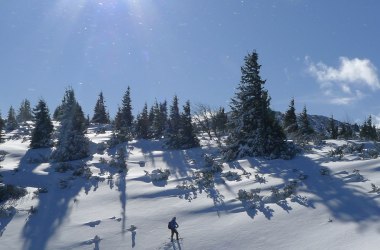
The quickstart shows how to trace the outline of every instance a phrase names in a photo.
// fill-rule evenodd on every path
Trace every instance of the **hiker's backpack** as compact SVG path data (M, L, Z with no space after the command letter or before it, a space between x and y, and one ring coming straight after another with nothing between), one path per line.
M174 224L171 220L168 224L168 229L173 229L174 227L173 223Z

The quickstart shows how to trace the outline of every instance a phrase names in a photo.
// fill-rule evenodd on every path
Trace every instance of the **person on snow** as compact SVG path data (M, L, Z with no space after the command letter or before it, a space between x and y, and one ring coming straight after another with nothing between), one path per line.
M171 221L169 222L168 227L171 231L171 241L173 241L173 237L175 233L176 235L176 239L179 240L178 232L177 229L179 226L176 221L176 217L173 217Z

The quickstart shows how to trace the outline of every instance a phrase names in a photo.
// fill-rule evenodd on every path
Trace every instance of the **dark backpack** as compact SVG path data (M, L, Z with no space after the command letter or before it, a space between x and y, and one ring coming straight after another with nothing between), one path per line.
M173 221L170 221L168 224L168 229L174 229L175 227Z

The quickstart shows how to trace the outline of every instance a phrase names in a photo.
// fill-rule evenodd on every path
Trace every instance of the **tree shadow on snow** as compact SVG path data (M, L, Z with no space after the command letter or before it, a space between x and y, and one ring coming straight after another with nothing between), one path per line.
M46 250L50 239L55 235L56 231L62 224L70 213L77 200L76 198L83 188L87 194L92 187L96 190L98 183L102 179L90 177L86 178L82 176L74 176L74 170L81 166L85 166L87 161L91 161L91 157L65 163L49 163L49 167L44 170L47 174L40 174L33 171L40 163L30 163L29 156L34 155L33 150L29 150L21 160L19 166L19 172L22 172L24 184L29 187L42 188L48 190L38 194L38 205L34 208L36 212L30 214L23 228L23 235L24 239L23 250ZM62 164L69 164L72 168L62 173L56 172L56 167Z
M298 188L305 192L312 194L317 198L309 198L310 205L314 207L313 203L319 203L327 207L331 214L331 217L344 222L355 222L359 224L359 229L364 230L366 224L380 221L380 205L368 195L368 191L362 191L350 186L344 178L339 178L334 175L320 175L321 165L314 161L304 156L298 156L290 161L281 160L263 161L251 158L249 160L251 166L257 168L260 173L265 173L277 178L281 178L286 183L297 178L298 170L293 167L298 166L302 166L302 171L309 177L299 183L302 183ZM300 196L296 196L290 201L305 205L305 200ZM285 210L289 210L289 205L282 206Z

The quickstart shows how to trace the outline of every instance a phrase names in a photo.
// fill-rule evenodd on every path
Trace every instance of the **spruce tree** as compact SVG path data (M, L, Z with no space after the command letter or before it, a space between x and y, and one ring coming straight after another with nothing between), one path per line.
M197 147L199 146L199 142L198 138L197 138L193 127L192 120L191 112L190 101L187 101L185 105L183 107L183 111L181 115L181 126L179 132L180 132L179 139L179 148L186 149L190 148Z
M32 148L41 148L50 147L52 146L52 142L51 137L53 130L53 125L50 116L48 108L45 101L41 99L33 110L34 116L35 125L33 130L32 135L30 146Z
M314 131L310 124L308 117L306 106L305 105L301 114L300 115L299 123L300 121L299 127L299 131L301 135L302 136L306 136L306 137L314 133Z
M63 107L61 103L60 105L58 105L54 111L53 115L53 119L56 121L60 121L62 117L63 113Z
M0 115L0 143L1 143L3 139L2 140L3 136L3 131L5 123L3 119L2 120L1 112Z
M16 117L15 111L13 107L11 106L8 112L8 114L6 124L6 130L10 131L14 130L18 128L18 123Z
M329 121L328 131L330 134L330 138L333 139L337 139L338 137L338 126L337 126L333 117L332 115Z
M110 123L109 115L108 114L106 110L106 107L104 99L103 94L101 91L100 93L96 103L94 110L94 114L92 119L91 122L101 124L106 124Z
M181 125L181 117L179 109L178 97L175 95L173 99L172 104L170 107L170 110L168 124L168 128L166 131L165 135L166 141L166 145L168 148L172 148L174 149L179 148L180 144L180 136L179 132Z
M260 78L260 66L258 60L258 55L255 51L248 54L244 59L245 64L241 69L242 74L240 83L234 97L231 101L231 120L230 124L231 130L226 143L226 147L223 151L226 159L230 160L246 156L262 156L279 157L281 153L285 150L286 145L284 132L278 122L275 118L274 113L270 108L270 98L267 91L264 88L265 81Z
M221 134L225 134L225 133L227 129L228 118L224 108L222 107L221 106L213 116L212 119L212 129L214 133L217 137L220 137Z
M150 137L150 123L148 113L148 107L146 102L143 109L143 111L137 116L136 121L136 134L138 138L145 139L149 139Z
M377 133L375 125L372 124L372 116L370 115L364 122L361 128L360 133L360 137L367 140L377 140Z
M86 126L86 119L83 112L81 107L76 100L73 88L70 88L66 90L61 106L62 106L62 110L61 125L59 129L59 134L57 143L56 148L52 155L53 160L59 162L75 160L81 159L88 156L89 152L89 141L85 135L87 127Z
M285 132L289 134L294 133L298 131L298 127L297 118L295 111L294 102L294 98L290 101L289 108L286 112L284 116L284 120L283 125Z
M340 126L339 137L341 137L345 139L352 139L354 136L354 132L352 128L352 125L348 123L341 123Z
M131 95L130 87L128 86L127 90L124 95L123 97L122 104L121 108L118 109L115 120L115 126L116 132L120 140L128 140L132 138L133 132L133 126L132 128L134 118L132 114L132 107L130 93Z
M30 101L26 99L24 99L21 104L19 110L17 117L17 121L20 123L26 122L27 121L31 121L33 118L33 116L31 108Z

